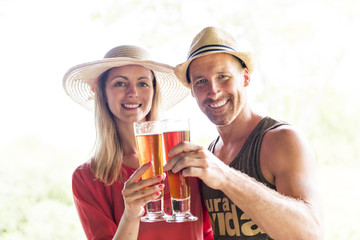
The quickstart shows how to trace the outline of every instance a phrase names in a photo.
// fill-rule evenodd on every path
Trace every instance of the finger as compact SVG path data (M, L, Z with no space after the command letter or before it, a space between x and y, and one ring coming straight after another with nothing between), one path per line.
M161 194L161 191L158 191L150 195L148 195L146 196L135 200L134 203L134 204L142 206L145 206L148 202L153 201L159 198Z
M130 194L133 192L138 191L142 189L147 188L154 185L161 183L164 181L165 177L164 175L158 175L160 176L155 176L147 179L141 180L137 182L132 182L128 180L128 181L124 183L123 194Z
M217 185L221 182L220 179L216 179L221 175L215 174L217 175L210 176L206 169L194 167L190 167L192 168L187 168L182 170L182 175L185 177L196 177L200 179L207 185L212 188L215 189L219 189L219 185Z
M174 165L178 163L179 160L180 162L182 158L185 157L186 153L182 152L184 153L179 153L179 154L171 158L164 166L164 170L167 171L172 170L174 166Z
M168 154L169 157L172 157L178 154L183 152L198 151L202 149L202 147L191 142L185 141L182 142L172 148Z
M162 183L157 185L156 185L137 191L134 193L134 197L138 199L141 198L148 197L146 196L152 195L158 192L160 192L161 193L165 186L166 185Z
M138 201L145 198L146 199L148 199L149 196L155 197L156 195L159 196L159 191L161 195L161 193L165 186L165 184L161 183L163 184L154 185L150 187L138 190L138 191L131 192L130 194L124 194L125 201L129 203Z
M168 161L164 167L164 170L168 171L170 170L174 172L177 172L184 168L195 166L200 167L204 164L203 163L202 159L206 158L205 157L205 154L201 151L194 151L190 152L186 152L178 154Z
M182 175L185 177L198 177L203 180L202 177L203 175L204 177L203 171L204 173L204 169L203 168L195 167L188 167L190 168L186 168L182 170Z
M171 171L175 173L183 171L184 169L193 168L199 168L203 169L205 167L205 163L204 160L196 157L183 157L175 163Z
M136 170L135 171L128 180L128 182L133 183L133 182L137 182L146 171L152 167L152 163L151 161L149 162L148 163L141 166Z
M142 216L144 212L144 206L149 202L158 199L161 195L162 192L159 187L156 191L146 195L147 196L141 196L140 198L136 198L136 196L124 197L125 205L125 207L124 214L126 210L126 212L134 216Z

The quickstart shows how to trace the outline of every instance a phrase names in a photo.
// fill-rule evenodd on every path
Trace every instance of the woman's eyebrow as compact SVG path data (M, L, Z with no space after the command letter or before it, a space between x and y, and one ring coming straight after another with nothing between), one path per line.
M150 80L152 79L146 76L142 76L138 78L138 80L142 80L145 79Z
M125 80L127 80L129 79L125 76L121 75L118 75L114 76L112 79L111 77L111 81L117 79L117 78L121 78Z

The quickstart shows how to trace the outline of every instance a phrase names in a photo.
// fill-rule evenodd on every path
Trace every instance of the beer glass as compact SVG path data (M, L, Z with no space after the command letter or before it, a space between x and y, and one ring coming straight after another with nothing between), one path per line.
M148 121L144 122L134 122L134 129L135 135L139 158L139 162L140 166L144 165L151 161L153 167L149 169L142 175L142 179L146 179L154 176L163 175L163 146L162 125L162 121ZM166 219L172 217L164 213L163 206L163 198L164 194L162 189L162 193L159 198L146 204L146 215L141 218L141 221L146 222L152 222L165 221Z
M190 177L184 177L181 172L175 173L168 171L168 181L170 189L171 200L172 208L172 217L166 221L169 222L179 222L196 221L198 218L192 215L190 211ZM167 163L170 159L168 155L169 151L176 145L183 141L190 141L190 124L189 119L176 119L172 120L163 120L163 130L164 142L166 159Z

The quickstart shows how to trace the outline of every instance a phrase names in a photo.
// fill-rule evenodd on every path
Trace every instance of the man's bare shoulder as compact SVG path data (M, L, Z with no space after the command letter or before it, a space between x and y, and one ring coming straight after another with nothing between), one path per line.
M262 147L265 150L272 150L270 151L274 153L274 151L279 151L283 152L284 151L293 150L293 148L297 148L306 143L306 140L302 134L294 127L290 125L282 125L278 127L271 130L266 133L263 140Z
M314 156L312 152L311 148L306 139L297 129L292 126L288 125L284 125L269 131L264 137L263 142L261 148L261 153L260 157L261 165L262 169L266 172L268 176L273 175L282 174L286 172L292 173L290 172L301 170L298 168L303 168L304 166L314 162Z

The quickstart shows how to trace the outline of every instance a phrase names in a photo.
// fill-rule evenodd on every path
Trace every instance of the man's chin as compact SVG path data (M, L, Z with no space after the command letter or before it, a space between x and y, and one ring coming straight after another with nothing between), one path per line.
M208 119L215 125L218 127L225 126L229 124L230 124L231 120L223 116L211 116L207 115Z

